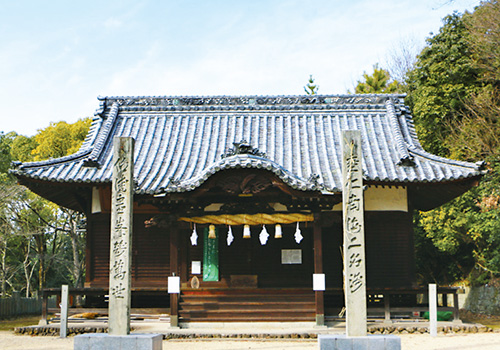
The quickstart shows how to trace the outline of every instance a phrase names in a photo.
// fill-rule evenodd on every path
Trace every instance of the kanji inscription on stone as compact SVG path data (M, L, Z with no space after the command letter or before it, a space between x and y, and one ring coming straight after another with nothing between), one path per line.
M133 159L134 139L127 137L116 137L113 141L112 203L111 212L110 255L109 294L109 334L116 335L126 335L130 333L131 270L132 219L133 211Z
M366 336L367 332L366 313L366 292L364 226L364 216L361 141L361 135L359 131L350 130L342 132L343 160L342 164L343 198L344 262L344 284L346 303L346 330L347 336Z

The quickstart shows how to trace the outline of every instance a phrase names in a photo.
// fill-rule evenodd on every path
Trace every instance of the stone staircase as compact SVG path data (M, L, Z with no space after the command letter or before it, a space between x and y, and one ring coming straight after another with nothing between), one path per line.
M182 291L179 303L179 318L181 322L261 322L308 321L315 321L315 294L309 289L291 289L287 290L259 289L226 289L208 290L192 290Z

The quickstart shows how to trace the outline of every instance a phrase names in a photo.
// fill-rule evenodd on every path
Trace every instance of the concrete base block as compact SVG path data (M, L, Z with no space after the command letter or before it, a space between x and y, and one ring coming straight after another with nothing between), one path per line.
M116 335L102 334L97 333L95 334L84 334L75 336L74 341L74 350L105 350L109 349L124 350L162 350L162 344L163 336L160 334L133 334L120 336Z
M319 350L401 350L401 339L394 335L371 335L363 337L349 337L342 334L337 335L318 335Z

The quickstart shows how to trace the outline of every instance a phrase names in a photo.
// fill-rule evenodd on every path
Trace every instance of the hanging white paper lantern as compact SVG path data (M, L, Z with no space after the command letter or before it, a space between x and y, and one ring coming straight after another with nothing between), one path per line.
M264 224L261 232L259 236L259 238L261 245L265 245L266 244L269 237L269 235L265 226Z
M282 237L282 228L280 224L276 224L275 227L275 234L274 238L277 239L281 239Z
M251 236L250 226L248 225L244 225L243 234L243 238L245 239L249 239Z
M198 236L196 230L196 224L194 224L194 227L191 235L190 238L192 246L197 246L197 242Z
M227 246L230 246L234 240L234 236L233 235L231 226L229 226L227 236Z
M297 245L298 243L299 245L303 238L303 236L301 235L301 231L299 227L299 222L297 222L296 231L294 236L297 243Z

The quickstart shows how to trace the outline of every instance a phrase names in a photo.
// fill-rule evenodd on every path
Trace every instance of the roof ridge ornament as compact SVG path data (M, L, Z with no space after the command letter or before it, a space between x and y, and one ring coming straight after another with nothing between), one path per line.
M243 154L248 154L260 157L266 157L265 153L264 152L260 152L259 149L251 146L250 143L243 139L239 142L233 142L234 147L228 149L226 153L222 154L221 157L222 159L233 156Z

